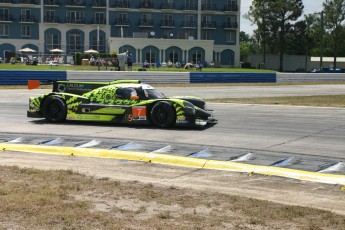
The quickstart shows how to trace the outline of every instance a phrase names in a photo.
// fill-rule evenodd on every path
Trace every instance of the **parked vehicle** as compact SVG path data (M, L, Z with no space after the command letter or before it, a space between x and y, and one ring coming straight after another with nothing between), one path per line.
M314 73L342 73L345 71L339 68L337 68L336 67L335 72L333 68L323 67L320 71L320 68L318 67L313 69L309 72Z

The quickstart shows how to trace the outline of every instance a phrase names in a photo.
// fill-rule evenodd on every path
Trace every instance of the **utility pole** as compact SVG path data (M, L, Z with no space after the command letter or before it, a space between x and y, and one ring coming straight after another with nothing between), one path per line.
M100 71L100 59L99 44L99 26L97 26L97 44L98 58L98 71Z
M321 16L321 31L320 35L321 33L320 48L320 72L322 71L323 63L323 49L324 43L323 45L324 41L324 11L322 11L320 12Z

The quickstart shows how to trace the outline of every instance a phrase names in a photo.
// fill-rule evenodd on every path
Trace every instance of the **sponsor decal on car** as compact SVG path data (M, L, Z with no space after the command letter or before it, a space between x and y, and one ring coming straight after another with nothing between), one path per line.
M132 114L129 114L127 118L128 121L130 122L134 121L133 120Z
M185 124L189 123L188 119L187 121L186 118L178 118L177 121L177 123L184 124Z

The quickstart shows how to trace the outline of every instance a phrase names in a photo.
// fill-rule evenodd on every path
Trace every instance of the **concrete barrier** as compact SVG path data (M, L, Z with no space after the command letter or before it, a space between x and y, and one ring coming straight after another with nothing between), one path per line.
M57 80L93 81L111 81L119 79L137 79L150 84L178 84L201 83L265 83L304 82L345 82L345 73L277 73L273 72L267 73L255 73L241 72L237 73L221 72L167 72L135 71L131 72L127 71L27 71L5 70L0 70L0 85L26 85L28 80L39 80L42 82Z
M140 80L143 82L150 84L157 84L161 83L172 84L180 83L182 84L186 84L190 83L190 77L188 72L161 72L139 71L140 72L132 71L101 71L103 72L95 71L67 71L67 80L74 80L83 81L81 80L90 81L107 81L120 80L118 79L124 80L133 79Z
M66 80L67 78L66 71L27 71L7 70L1 70L0 73L0 85L26 85L29 79L30 80L39 80L44 83L48 81L59 80Z
M238 73L216 72L193 72L191 73L190 74L190 83L262 83L266 82L271 83L275 83L276 81L276 73L272 72L272 73Z
M277 83L300 82L345 82L345 73L277 73Z

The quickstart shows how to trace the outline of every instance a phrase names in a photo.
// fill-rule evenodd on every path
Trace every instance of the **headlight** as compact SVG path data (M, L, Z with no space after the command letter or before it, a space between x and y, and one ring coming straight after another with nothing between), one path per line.
M195 115L195 107L192 103L185 101L184 103L185 109L185 113L189 115Z
M208 107L206 102L204 105L204 110L208 110Z

